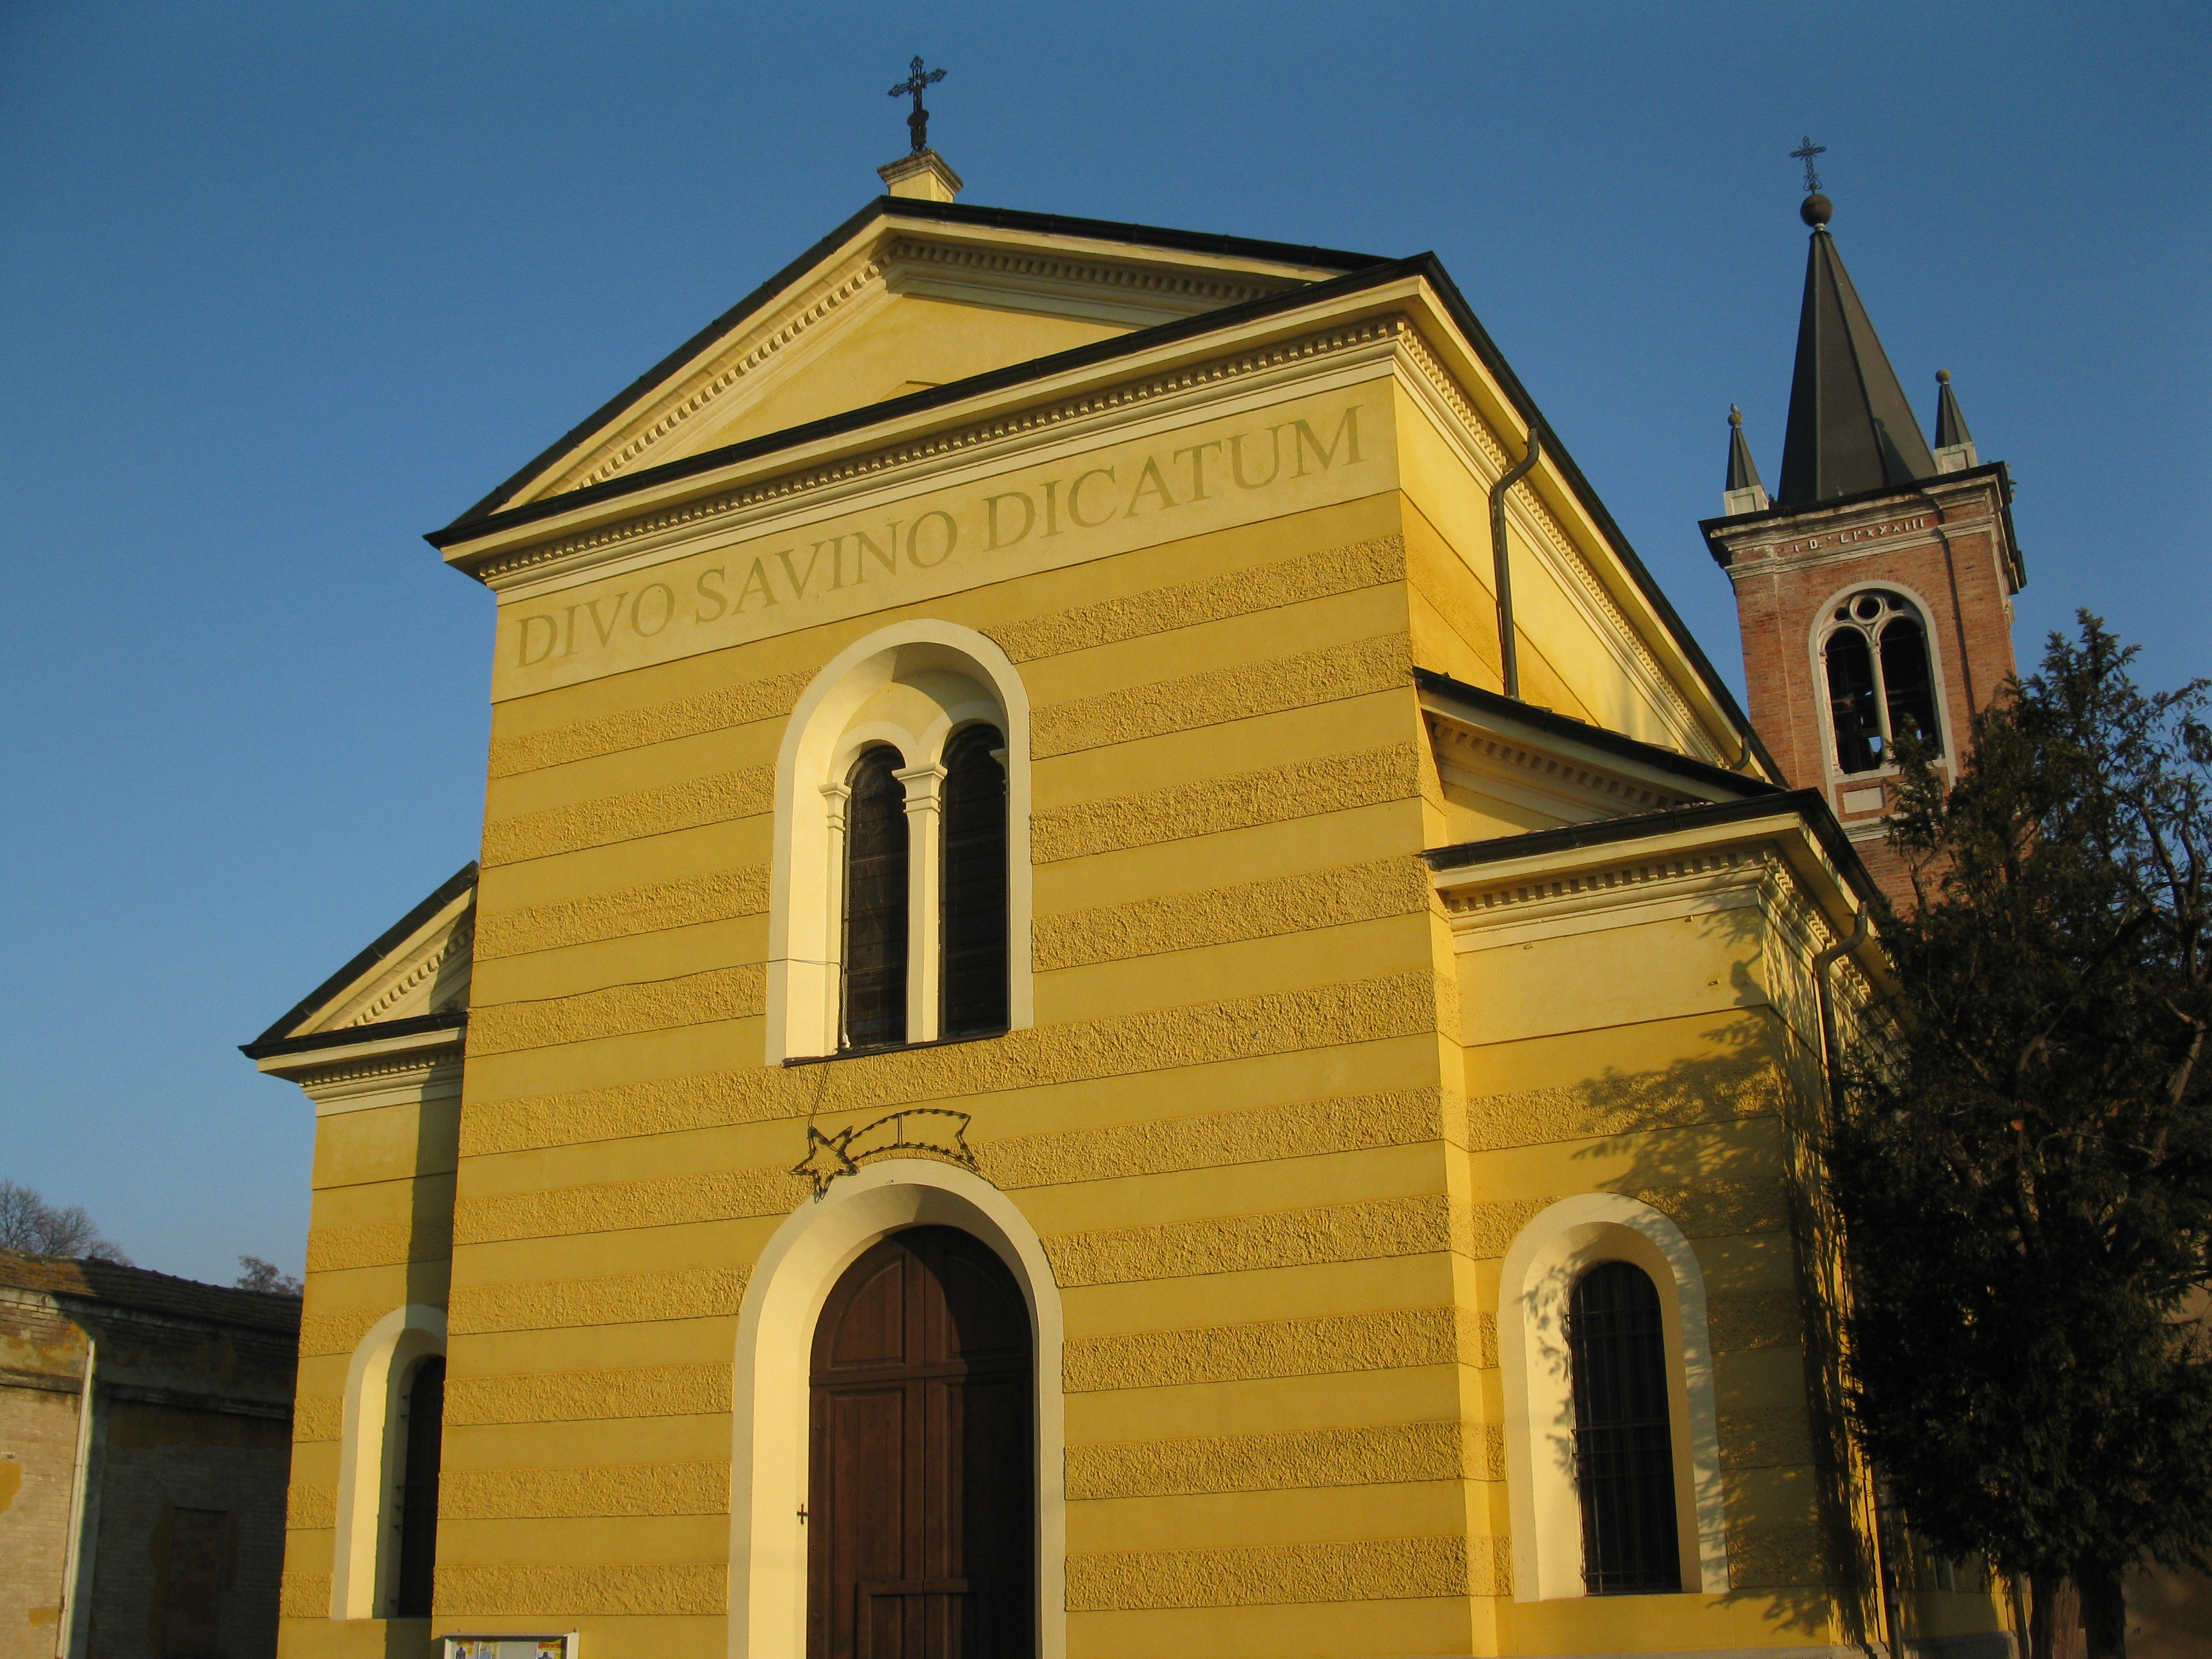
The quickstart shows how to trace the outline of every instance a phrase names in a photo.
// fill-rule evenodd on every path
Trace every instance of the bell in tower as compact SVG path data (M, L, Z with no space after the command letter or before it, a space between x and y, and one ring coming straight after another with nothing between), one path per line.
M1935 447L1925 438L1827 228L1833 204L1814 188L1800 208L1811 233L1783 457L1775 495L1769 501L1738 414L1733 409L1723 515L1700 524L1709 548L1735 587L1752 721L1795 787L1820 789L1893 902L1910 902L1909 879L1885 840L1887 818L1897 805L1895 744L1908 736L1935 744L1947 774L1955 768L1972 722L2014 671L2011 597L2025 582L2011 519L2012 482L2002 461L1981 465L1947 373L1940 374Z

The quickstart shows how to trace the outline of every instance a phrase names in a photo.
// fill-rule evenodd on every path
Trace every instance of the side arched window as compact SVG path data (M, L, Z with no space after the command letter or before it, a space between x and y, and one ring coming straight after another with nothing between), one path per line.
M947 747L944 757L941 914L941 1035L956 1036L1002 1030L1008 1025L1008 873L1007 795L1003 736L996 728L980 725L963 728Z
M434 1577L446 1361L435 1355L422 1360L410 1377L404 1397L399 1427L399 1480L396 1516L397 1547L393 1614L400 1618L428 1618L431 1613Z
M1661 1300L1650 1276L1632 1263L1612 1261L1590 1268L1573 1285L1568 1313L1577 1483L1581 1505L1585 1586L1591 1595L1671 1592L1681 1588L1667 1357Z
M1925 623L1912 603L1893 591L1871 590L1855 594L1835 608L1822 650L1838 769L1846 775L1874 771L1888 763L1890 749L1898 739L1909 736L1940 747L1942 737Z
M850 770L846 817L843 925L842 1046L862 1048L905 1042L907 1036L909 833L904 785L896 775L903 762L896 750L880 744L864 752Z

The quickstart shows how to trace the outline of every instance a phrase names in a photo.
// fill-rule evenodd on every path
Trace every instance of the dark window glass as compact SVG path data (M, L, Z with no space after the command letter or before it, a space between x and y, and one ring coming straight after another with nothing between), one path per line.
M942 1032L950 1036L1004 1030L1008 1023L1008 892L1006 781L1005 767L995 753L1005 743L999 731L988 726L969 726L957 734L945 751L943 791L942 963Z
M1894 738L1911 735L1929 743L1940 742L1929 654L1920 625L1910 617L1894 617L1881 631L1880 647L1881 677L1887 700L1890 731Z
M1568 1329L1576 1422L1576 1466L1582 1510L1586 1589L1593 1595L1678 1591L1680 1581L1666 1357L1660 1299L1650 1277L1632 1264L1612 1261L1592 1268L1577 1282L1571 1294Z
M1824 650L1838 766L1844 774L1870 771L1880 765L1881 733L1880 712L1876 704L1872 653L1866 637L1858 629L1844 626L1831 635Z
M433 1356L416 1366L406 1390L403 1430L403 1474L399 1501L397 1586L394 1601L395 1617L425 1618L430 1616L436 1551L438 1498L446 1361Z
M908 929L908 829L903 784L893 775L904 764L899 753L887 746L864 752L849 775L850 795L847 809L843 965L843 1041L848 1048L905 1042Z

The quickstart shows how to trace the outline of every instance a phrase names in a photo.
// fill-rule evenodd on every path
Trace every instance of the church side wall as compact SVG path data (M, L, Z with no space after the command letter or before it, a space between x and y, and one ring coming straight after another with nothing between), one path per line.
M442 1308L447 1302L459 1102L448 1098L325 1113L318 1118L284 1559L280 1650L286 1659L422 1659L429 1651L427 1626L421 1621L332 1618L333 1577L349 1371L356 1349L374 1325L409 1305Z
M1757 859L1729 880L1682 879L1662 866L1630 864L1617 875L1455 907L1465 1026L1469 1158L1486 1316L1500 1318L1498 1265L1522 1226L1563 1194L1618 1193L1660 1211L1686 1237L1702 1273L1710 1335L1725 1553L1724 1590L1681 1595L1521 1599L1500 1606L1501 1632L1516 1650L1547 1653L1752 1646L1775 1640L1778 1626L1800 1644L1852 1640L1856 1596L1835 1581L1831 1541L1844 1498L1820 1474L1824 1421L1808 1399L1808 1332L1793 1214L1796 1134L1814 1074L1801 969L1810 946L1789 914L1796 903ZM1556 893L1610 887L1606 899L1572 901Z

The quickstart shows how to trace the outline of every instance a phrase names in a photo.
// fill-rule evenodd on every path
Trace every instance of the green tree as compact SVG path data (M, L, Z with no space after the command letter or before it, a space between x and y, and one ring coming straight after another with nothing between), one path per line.
M2212 737L2205 727L2206 683L2148 696L2130 678L2132 652L2083 611L2078 641L2051 635L2040 672L2014 684L1975 722L1972 753L1948 789L1928 750L1901 747L1903 802L1891 839L1911 867L1918 903L1881 929L1899 986L1883 1039L1851 1068L1824 1148L1851 1273L1850 1401L1855 1431L1915 1532L1946 1555L1984 1559L2032 1588L2034 1650L2052 1652L2056 1608L2076 1589L2092 1659L2125 1653L2124 1573L2145 1557L2197 1565L2212 1540L2212 1352L2203 1316L2212 1224L2212 972L2207 969L2212 866Z

